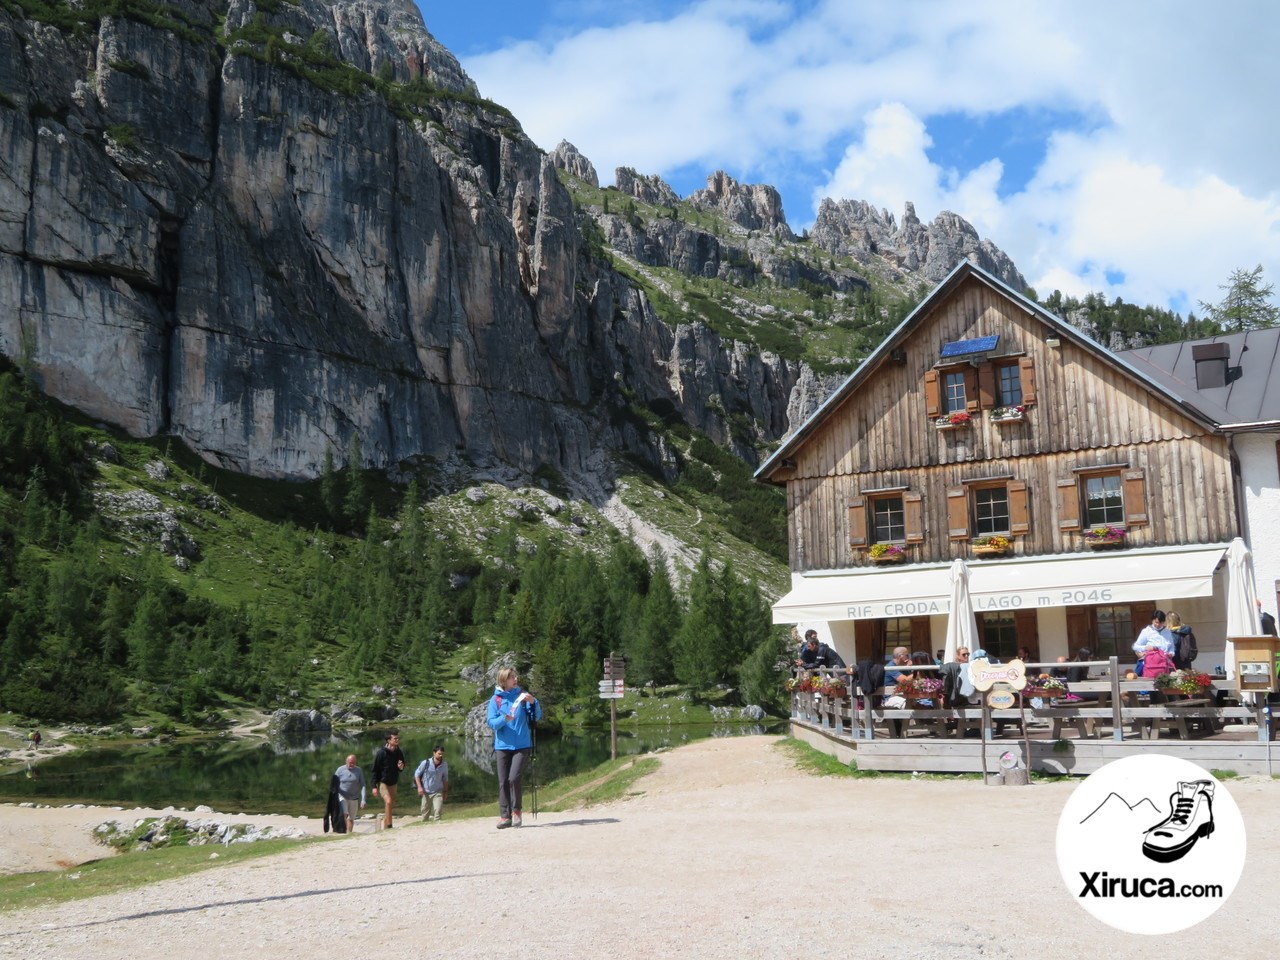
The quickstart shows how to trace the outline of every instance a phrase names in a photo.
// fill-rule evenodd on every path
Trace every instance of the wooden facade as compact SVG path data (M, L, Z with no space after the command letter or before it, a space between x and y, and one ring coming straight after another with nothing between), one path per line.
M972 555L969 489L993 482L1007 488L1012 556L1076 553L1085 548L1079 483L1091 472L1112 471L1122 480L1125 500L1123 526L1130 547L1223 543L1238 533L1231 455L1227 439L1083 338L1062 335L1049 321L974 267L960 271L909 319L852 388L762 469L763 478L786 485L791 568L798 572L867 566L873 537L864 527L869 500L888 492L902 499L904 535L899 542L911 562L939 562ZM1027 410L1020 421L994 422L988 415L997 402L992 376L1001 365L1017 369ZM948 371L963 373L968 423L939 430L938 377ZM941 355L944 343L998 336L998 344L978 361L947 362Z

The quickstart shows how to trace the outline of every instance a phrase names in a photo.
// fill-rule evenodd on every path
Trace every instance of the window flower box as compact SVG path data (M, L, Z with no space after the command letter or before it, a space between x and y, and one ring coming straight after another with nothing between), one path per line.
M1092 549L1116 549L1124 547L1126 543L1126 533L1124 528L1110 525L1100 525L1087 530L1084 535L1084 543Z
M940 430L945 430L956 429L968 426L972 419L971 415L965 411L954 411L936 418L933 422L934 426Z
M879 543L871 546L868 552L868 556L872 563L880 565L903 563L907 558L906 551L901 547L894 544Z
M994 408L989 411L988 416L989 420L996 423L1015 423L1024 422L1026 418L1026 405L1020 404Z
M976 557L994 557L1007 555L1011 548L1011 540L1007 537L999 535L977 537L971 541L972 554Z

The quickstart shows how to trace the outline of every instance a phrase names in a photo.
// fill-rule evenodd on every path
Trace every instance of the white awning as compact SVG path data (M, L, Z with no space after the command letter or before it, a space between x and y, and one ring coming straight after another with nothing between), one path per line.
M1011 611L1063 606L1087 606L1212 596L1214 572L1224 557L1225 544L1209 547L1145 550L970 562L970 590L975 612ZM819 573L793 577L793 590L773 605L773 623L895 618L949 613L948 566L872 568L854 573Z

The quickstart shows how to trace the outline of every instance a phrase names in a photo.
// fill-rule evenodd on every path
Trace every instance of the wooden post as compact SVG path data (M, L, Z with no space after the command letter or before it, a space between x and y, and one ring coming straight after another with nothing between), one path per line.
M611 760L617 760L617 699L610 699L611 725Z
M1109 666L1111 687L1113 722L1113 741L1123 741L1123 702L1121 698L1120 683L1118 668L1118 656L1111 656Z
M1031 763L1030 740L1026 717L1025 697L1019 696L1020 717L1023 735L1024 757L1023 756L1027 779L1027 783L1030 784Z
M990 708L984 695L981 702L981 757L984 786L989 784L987 762L987 741L990 734Z

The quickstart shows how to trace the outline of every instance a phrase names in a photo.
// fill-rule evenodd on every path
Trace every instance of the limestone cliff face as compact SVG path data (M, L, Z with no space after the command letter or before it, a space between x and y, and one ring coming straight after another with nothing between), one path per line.
M497 461L527 472L548 465L576 477L594 470L593 451L605 446L658 460L660 453L617 413L628 402L670 406L676 415L754 458L752 441L781 435L798 366L721 339L703 327L668 328L627 280L584 254L572 201L555 174L557 161L594 176L586 159L541 154L506 111L482 101L455 59L427 34L413 0L312 0L256 5L246 0L184 0L150 21L90 16L78 33L0 12L0 298L0 351L29 365L49 393L138 435L173 434L216 462L261 475L304 477L318 473L328 447L340 457L357 434L368 465L389 468L417 459ZM735 415L752 424L751 436L729 436Z

